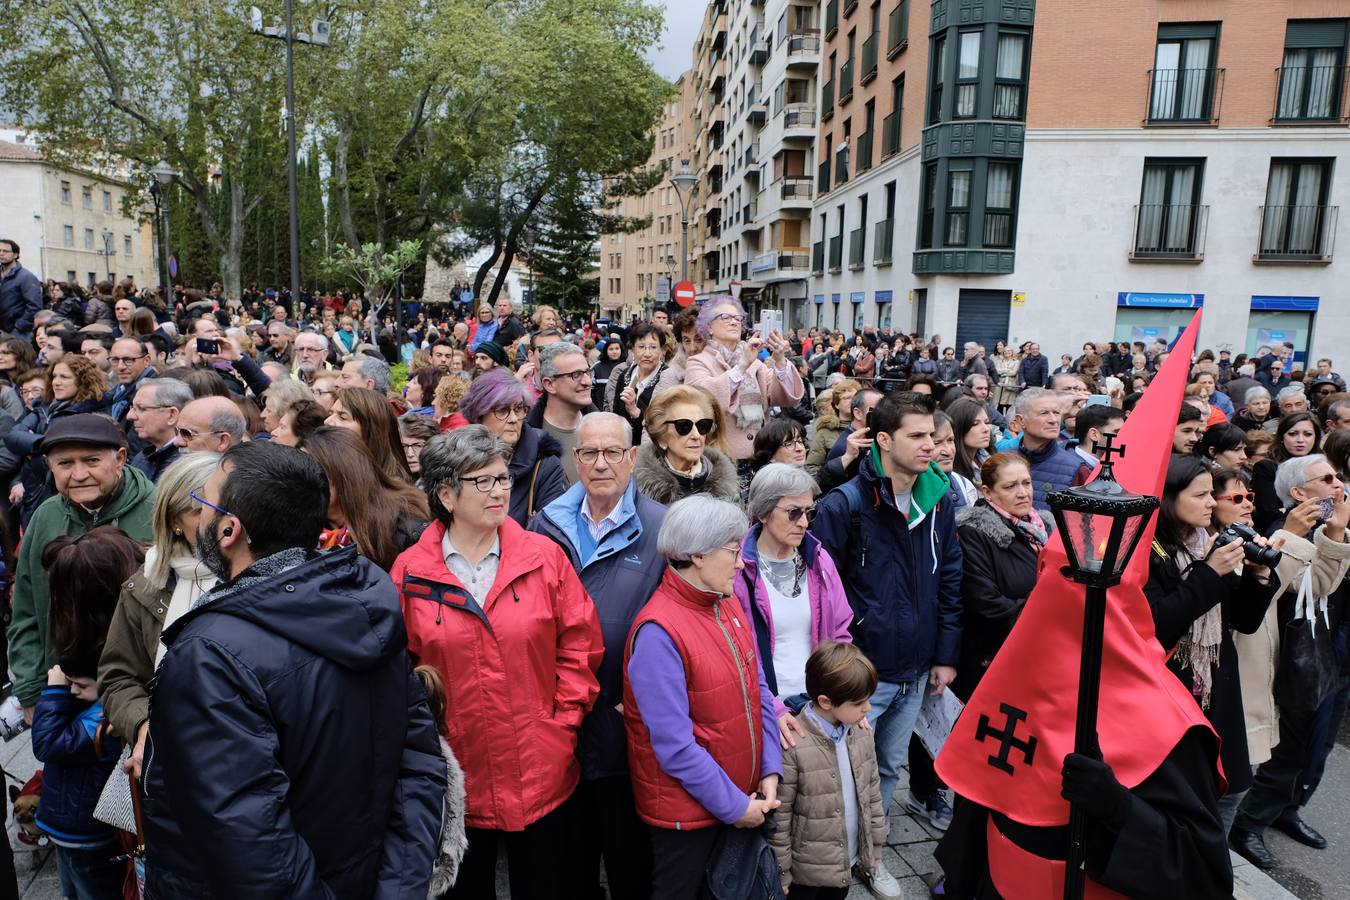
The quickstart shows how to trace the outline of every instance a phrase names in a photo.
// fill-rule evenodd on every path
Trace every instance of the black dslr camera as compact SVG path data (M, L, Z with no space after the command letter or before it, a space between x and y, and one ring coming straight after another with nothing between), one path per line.
M1255 542L1257 535L1255 531L1241 523L1233 522L1220 532L1215 542L1215 548L1225 546L1235 541L1241 541L1243 545L1244 558L1248 563L1269 568L1275 568L1283 557L1281 551L1267 546L1261 546Z

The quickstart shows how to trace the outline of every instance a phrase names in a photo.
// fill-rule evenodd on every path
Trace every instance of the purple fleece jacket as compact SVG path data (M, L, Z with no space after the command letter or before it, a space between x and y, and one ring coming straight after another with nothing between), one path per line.
M694 738L683 663L673 642L662 627L648 622L637 633L626 672L647 728L658 764L665 773L679 782L691 796L721 822L734 825L749 807L749 799L729 777L715 759ZM761 666L759 670L759 688L762 718L761 777L782 773L782 759L775 707L776 699L768 689Z

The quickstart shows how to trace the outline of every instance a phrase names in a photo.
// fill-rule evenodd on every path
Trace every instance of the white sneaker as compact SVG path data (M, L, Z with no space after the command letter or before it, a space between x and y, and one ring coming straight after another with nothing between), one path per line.
M879 865L875 873L869 875L860 865L854 868L859 878L877 900L903 900L903 891L898 881L887 869L884 865Z

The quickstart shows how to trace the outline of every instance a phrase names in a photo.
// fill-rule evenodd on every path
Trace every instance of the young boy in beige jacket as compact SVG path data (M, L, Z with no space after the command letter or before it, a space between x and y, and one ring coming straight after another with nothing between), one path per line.
M858 726L865 721L877 683L877 672L860 650L849 644L822 642L806 663L806 688L811 700L797 716L806 733L784 752L775 830L769 839L776 856L784 888L794 900L842 900L848 893L854 868L870 889L877 881L895 883L893 878L882 879L881 853L887 834L873 736Z

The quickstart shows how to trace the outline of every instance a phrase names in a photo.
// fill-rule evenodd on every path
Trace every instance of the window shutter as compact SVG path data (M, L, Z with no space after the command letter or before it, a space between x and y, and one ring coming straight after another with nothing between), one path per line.
M1288 21L1285 46L1292 49L1311 48L1343 48L1346 43L1347 20L1309 20L1305 21Z
M1160 24L1158 34L1159 40L1212 39L1216 38L1218 34L1218 24L1210 22Z

